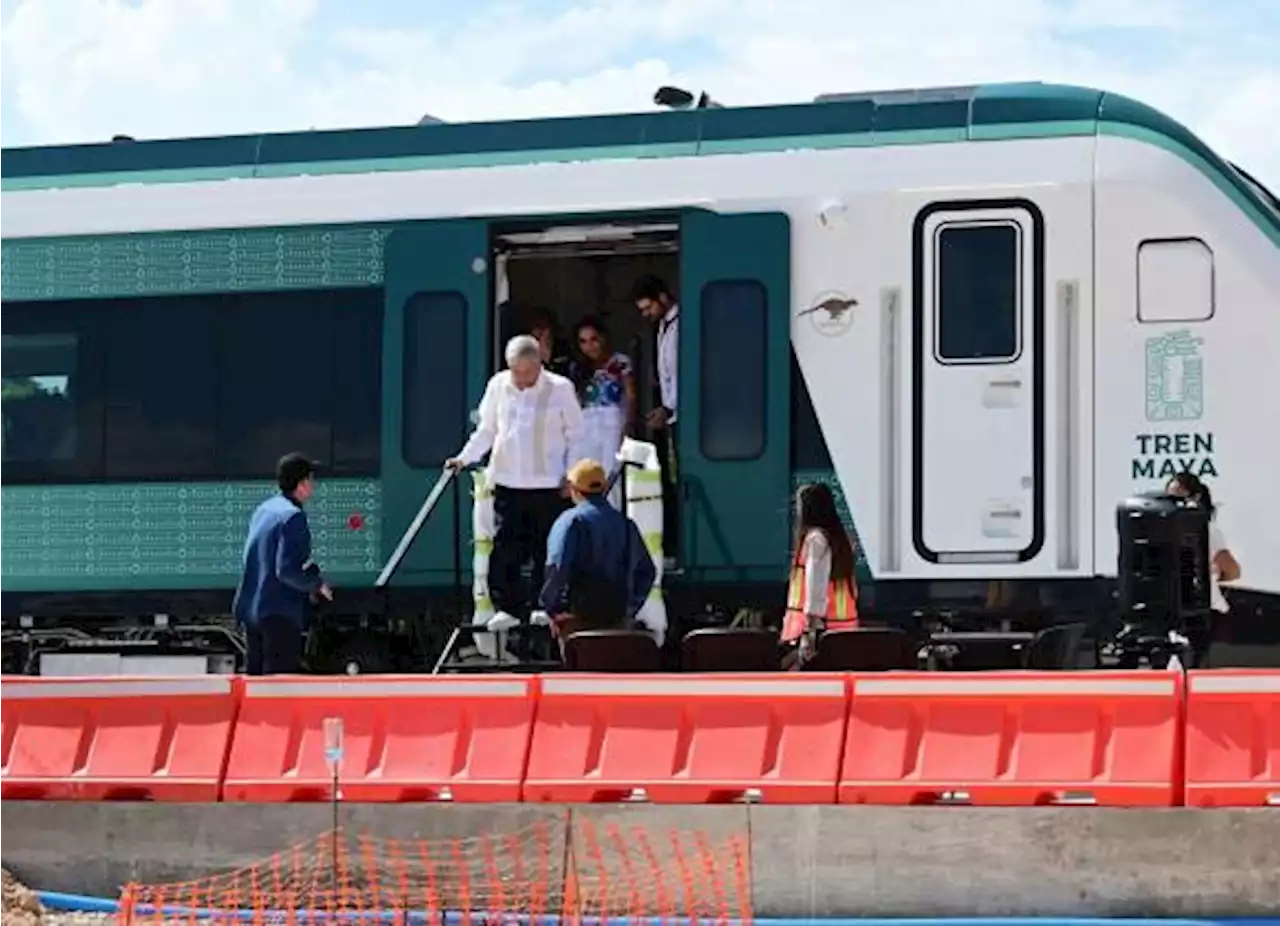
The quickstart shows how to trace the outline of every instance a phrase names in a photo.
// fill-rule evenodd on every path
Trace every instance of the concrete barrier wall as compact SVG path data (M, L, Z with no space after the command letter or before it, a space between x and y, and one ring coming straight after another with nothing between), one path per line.
M865 917L1080 916L1213 917L1266 915L1280 911L1280 810L1132 810L1084 808L910 808L823 806L700 807L632 805L571 808L531 805L380 805L342 805L339 823L346 831L383 837L434 840L523 831L541 822L551 841L552 881L559 880L585 851L584 834L641 829L659 845L665 832L700 830L713 842L743 834L749 849L750 889L756 917ZM204 877L251 863L328 831L333 821L329 805L257 805L109 804L7 801L0 805L0 849L4 866L38 889L112 896L129 880L156 882Z

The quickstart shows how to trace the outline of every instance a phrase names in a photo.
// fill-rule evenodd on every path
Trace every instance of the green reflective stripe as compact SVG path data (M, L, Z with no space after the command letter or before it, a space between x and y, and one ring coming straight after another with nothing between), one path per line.
M804 585L804 570L802 566L796 564L792 570L788 586L787 605L788 610L799 610L803 607Z
M663 547L662 543L663 539L661 532L649 533L643 536L646 548L651 554L661 554Z
M493 607L491 599L486 595L474 595L473 599L476 611L492 611Z
M474 543L475 551L487 556L492 554L494 543L492 539L475 538Z
M648 599L652 600L657 599L661 600L663 596L663 592L659 584L655 583L651 588L648 595Z
M851 586L846 581L838 584L834 583L830 591L830 607L828 617L833 620L844 621L852 620L855 615L855 600Z
M627 474L627 479L637 482L657 483L661 481L661 475L660 471L654 471L639 469L631 469Z

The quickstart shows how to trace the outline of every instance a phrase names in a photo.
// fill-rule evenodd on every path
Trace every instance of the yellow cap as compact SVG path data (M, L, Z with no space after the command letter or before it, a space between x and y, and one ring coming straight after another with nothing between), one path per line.
M584 494L593 494L603 492L607 484L607 475L603 467L598 461L591 459L583 459L576 463L568 472L568 480L572 487Z

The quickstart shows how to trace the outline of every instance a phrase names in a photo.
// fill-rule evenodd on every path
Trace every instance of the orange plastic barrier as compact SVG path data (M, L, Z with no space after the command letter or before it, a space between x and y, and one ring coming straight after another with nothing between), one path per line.
M341 719L343 755L339 771L339 789L344 800L394 802L453 800L467 802L517 802L536 703L536 679L526 676L379 676L331 679L293 677L246 678L223 787L223 800L235 802L324 801L333 798L333 776L326 759L325 718Z
M719 803L745 801L772 803L833 803L848 706L847 675L591 675L568 674L543 677L522 800L533 802L580 802L651 801L657 803Z
M1200 807L1241 806L1280 806L1280 671L1217 669L1188 672L1185 757L1186 805Z
M1180 798L1181 768L1182 673L1173 672L1090 672L890 673L854 676L849 725L839 785L839 803L892 804L950 803L1015 806L1074 803L1110 806L1174 806Z
M236 680L227 676L145 678L129 677L89 678L5 677L0 685L3 756L0 766L0 796L5 800L141 800L205 802L218 800L219 782L236 711Z

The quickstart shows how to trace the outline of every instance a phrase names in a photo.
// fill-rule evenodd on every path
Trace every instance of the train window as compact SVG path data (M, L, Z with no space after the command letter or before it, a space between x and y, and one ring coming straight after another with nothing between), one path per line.
M372 475L377 473L380 411L380 290L335 290L243 294L220 313L218 431L218 471L224 477L260 477L274 472L275 461L285 452L299 451L321 461L328 476Z
M937 359L942 363L1005 362L1016 359L1020 352L1021 237L1019 226L1009 222L944 224L936 231L935 285L936 338L934 349Z
M262 293L243 296L220 312L219 375L218 469L221 476L248 478L271 474L280 455L294 450L331 466L332 430L329 411L333 400L333 342L329 313L308 293Z
M702 454L709 460L749 460L757 458L764 452L766 441L766 395L767 292L762 284L752 279L710 282L702 289L701 300L699 377L700 381L700 426L699 443Z
M214 475L217 428L217 308L227 297L180 297L109 301L94 307L107 321L103 338L105 373L105 478L125 480L158 476L179 478Z
M170 296L5 304L3 347L5 482L95 479L115 481L197 478L271 478L280 455L295 449L322 461L326 472L341 476L376 475L380 462L382 289L371 289Z
M373 475L379 473L381 454L381 422L383 311L384 295L381 289L334 291L329 298L333 307L333 350L332 461L337 473Z
M1168 322L1192 322L1208 320L1213 316L1215 308L1215 272L1213 251L1201 239L1158 239L1141 241L1137 253L1138 301L1137 309L1139 321L1151 323Z
M435 468L458 451L468 431L468 410L466 388L467 322L468 305L464 296L457 292L421 292L409 297L404 311L404 395L402 429L402 454L406 463L414 467Z
M76 405L78 338L74 333L5 334L0 337L0 363L2 386L0 401L3 423L2 461L6 467L71 461L76 459L79 439Z

